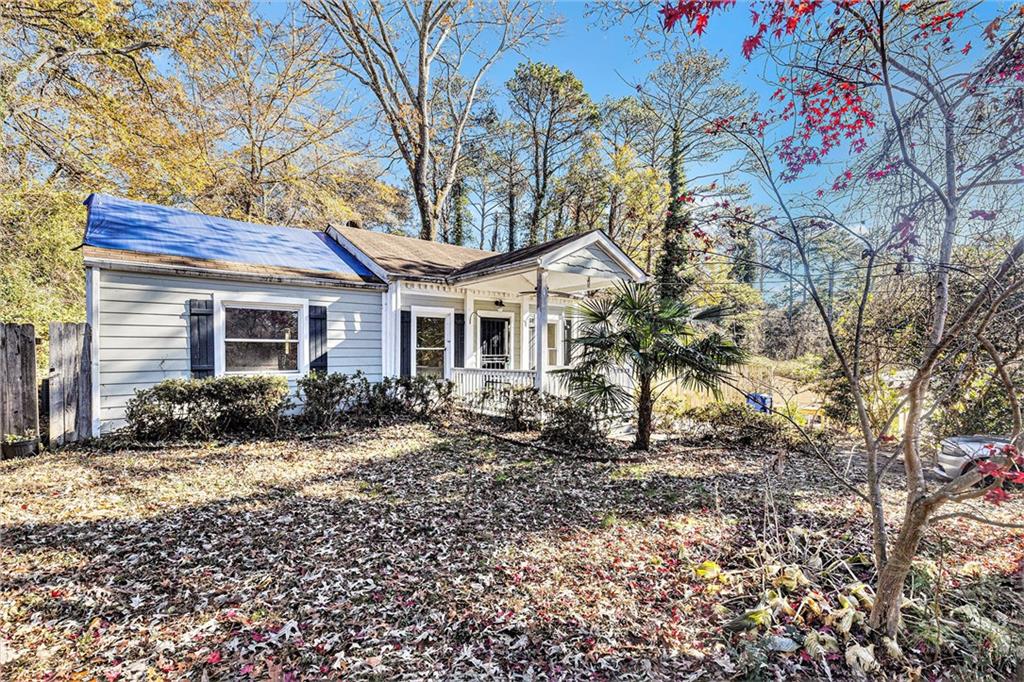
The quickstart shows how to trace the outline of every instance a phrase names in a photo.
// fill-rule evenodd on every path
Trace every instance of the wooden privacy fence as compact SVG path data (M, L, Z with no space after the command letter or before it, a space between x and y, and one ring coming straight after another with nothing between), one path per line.
M29 435L33 437L38 436L38 390L36 376L35 331L31 324L0 324L0 437Z
M84 323L49 323L50 371L48 380L49 410L49 442L52 447L87 439L91 432L91 336L88 325Z
M49 351L50 371L42 386L43 404L39 404L40 387L36 375L36 346L35 331L32 325L0 324L0 435L39 437L39 407L48 415L48 432L50 448L86 439L91 435L92 412L91 389L91 336L89 326L83 323L50 323L49 328Z

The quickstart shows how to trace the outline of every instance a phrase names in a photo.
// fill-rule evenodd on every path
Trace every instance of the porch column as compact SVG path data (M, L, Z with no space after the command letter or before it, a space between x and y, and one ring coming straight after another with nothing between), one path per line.
M520 297L520 336L518 369L525 371L529 369L529 340L528 317L529 306L530 300L527 294Z
M392 326L389 330L390 336L392 365L390 376L397 377L401 375L402 364L401 351L401 335L402 331L401 312L402 303L401 280L395 280L393 284L394 294L392 316Z
M464 366L468 368L479 367L477 356L478 349L473 341L474 337L473 331L474 327L473 312L474 314L474 297L472 293L466 290L464 300Z
M547 346L547 324L548 298L547 271L543 268L538 268L536 290L537 309L535 321L535 348L536 352L535 371L535 388L539 391L543 391Z

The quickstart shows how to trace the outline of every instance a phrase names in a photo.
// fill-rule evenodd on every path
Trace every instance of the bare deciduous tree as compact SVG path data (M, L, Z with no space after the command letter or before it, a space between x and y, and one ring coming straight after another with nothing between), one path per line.
M442 210L458 175L458 168L463 152L463 137L486 74L500 57L548 36L558 22L549 16L540 3L523 0L495 0L491 2L469 3L446 0L427 0L421 3L371 1L365 4L346 0L305 0L306 7L333 27L339 50L337 65L376 98L383 123L393 139L398 152L407 169L421 221L420 238L435 240ZM449 140L443 149L437 149L436 132L444 126L449 130ZM435 92L436 83L464 83L462 87ZM448 104L441 112L434 107L439 93ZM434 165L443 169L443 177L432 178ZM446 113L453 118L443 123L438 119Z

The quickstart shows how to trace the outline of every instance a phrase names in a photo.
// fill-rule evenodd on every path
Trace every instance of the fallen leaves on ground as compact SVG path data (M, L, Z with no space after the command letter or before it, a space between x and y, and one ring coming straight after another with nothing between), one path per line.
M825 532L839 552L852 557L868 547L864 511L811 460L800 459L765 492L766 457L757 453L668 449L648 463L582 462L464 431L403 424L330 439L297 439L151 451L71 451L0 464L0 571L0 672L5 679L192 679L567 678L623 679L721 677L736 674L738 644L752 632L764 631L769 651L791 665L787 672L815 676L809 651L869 673L878 652L855 642L841 651L828 631L806 637L768 630L788 616L781 595L807 593L792 614L824 613L802 570L795 565L753 566L750 549L787 540L773 536L797 526ZM967 579L951 569L975 561L983 572L1010 572L1024 550L1021 533L958 521L949 525L964 541L942 549L943 572L952 581ZM825 616L839 624L846 614L837 602ZM999 512L1021 515L1016 500Z

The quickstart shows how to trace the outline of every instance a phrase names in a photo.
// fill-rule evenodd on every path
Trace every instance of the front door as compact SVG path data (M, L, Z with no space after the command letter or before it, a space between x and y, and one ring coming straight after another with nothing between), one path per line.
M509 365L508 336L509 320L504 318L496 318L480 317L480 340L481 368L486 369L507 369Z

